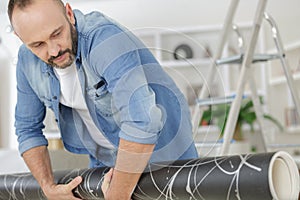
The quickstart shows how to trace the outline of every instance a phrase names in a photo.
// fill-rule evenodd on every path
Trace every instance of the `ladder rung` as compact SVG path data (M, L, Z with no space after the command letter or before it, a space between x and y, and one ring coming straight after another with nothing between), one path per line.
M197 99L197 105L200 106L216 105L221 104L232 103L234 100L236 96L237 95L231 95L233 96L222 97L218 97L206 98L199 100L201 99ZM243 95L243 99L247 97L246 95Z
M244 54L238 54L240 55L235 55L230 57L219 59L216 62L217 65L230 64L241 64L243 62ZM274 54L257 54L253 56L253 58L252 63L261 62L265 62L271 60L278 59L282 57L284 57L284 55Z

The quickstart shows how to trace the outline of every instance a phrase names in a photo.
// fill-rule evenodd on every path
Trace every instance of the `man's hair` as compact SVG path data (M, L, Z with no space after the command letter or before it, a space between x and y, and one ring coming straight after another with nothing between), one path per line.
M12 22L12 18L13 12L15 8L16 7L22 10L23 9L32 4L36 1L34 0L9 0L8 7L8 15L11 22ZM64 7L64 3L60 0L52 0L55 1L61 6Z

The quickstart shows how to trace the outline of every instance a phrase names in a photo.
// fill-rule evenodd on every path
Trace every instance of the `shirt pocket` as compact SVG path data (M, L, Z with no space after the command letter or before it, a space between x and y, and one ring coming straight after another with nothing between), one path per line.
M110 117L117 112L116 109L113 109L112 102L112 96L107 89L107 84L105 80L103 79L102 79L92 86L89 86L87 89L87 93L89 97L93 102L97 111L103 116L108 117Z

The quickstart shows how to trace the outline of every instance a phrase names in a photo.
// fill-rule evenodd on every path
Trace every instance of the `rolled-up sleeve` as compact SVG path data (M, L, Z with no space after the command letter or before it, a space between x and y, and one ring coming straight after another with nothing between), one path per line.
M133 92L133 94L128 94L129 100L128 104L120 102L122 108L120 112L121 118L121 126L120 137L124 139L140 143L154 144L157 141L159 132L162 128L162 113L159 107L155 103L155 95L151 88L146 85ZM120 96L119 99L121 98L126 99L127 97Z
M45 107L34 92L30 86L26 77L21 68L22 64L22 59L19 54L19 61L17 67L17 103L15 111L15 122L16 134L18 138L19 148L20 153L22 154L26 151L32 148L37 146L48 145L48 143L46 139L42 133L42 129L44 128L43 122L45 115Z
M152 89L147 81L144 71L144 66L140 65L138 51L133 51L121 56L120 58L113 63L114 67L118 66L126 68L126 65L131 66L123 75L119 75L119 79L115 80L114 86L112 90L112 102L119 112L120 120L120 132L119 134L120 138L134 142L148 144L155 144L158 138L159 133L163 126L162 111L156 103L155 93ZM123 62L117 64L116 62Z

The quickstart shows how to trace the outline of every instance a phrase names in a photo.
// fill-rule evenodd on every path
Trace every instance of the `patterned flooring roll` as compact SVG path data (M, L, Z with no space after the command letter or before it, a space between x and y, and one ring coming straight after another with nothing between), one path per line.
M152 199L163 200L207 200L226 199L231 200L238 199L245 200L249 199L253 200L282 199L294 200L298 199L299 191L299 175L296 163L288 153L281 151L278 152L214 157L202 158L192 160L178 161L171 163L159 163L148 165L148 171L143 173L136 188L132 197L133 200L148 200ZM46 199L38 184L29 172L18 174L0 175L0 199L11 200L35 200ZM83 178L83 182L73 191L75 195L87 200L92 200L103 199L103 195L101 191L101 186L105 173L110 169L106 168L95 168L91 169L76 169L69 171L54 171L55 179L58 183L67 183L80 174Z

